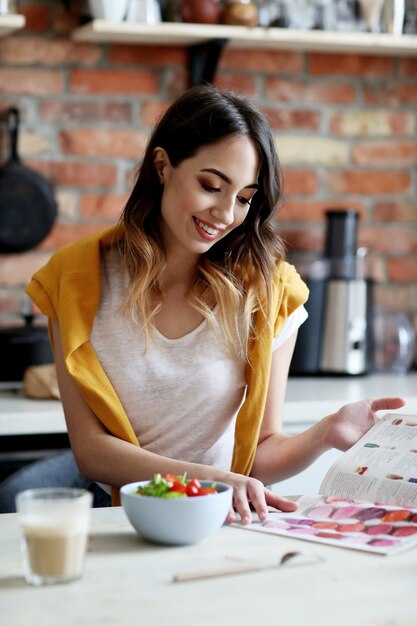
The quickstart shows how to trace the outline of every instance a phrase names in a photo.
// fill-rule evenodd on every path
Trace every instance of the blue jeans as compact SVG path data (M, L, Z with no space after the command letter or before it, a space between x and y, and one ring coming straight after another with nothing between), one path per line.
M8 477L0 483L0 513L16 512L15 500L17 493L26 489L42 487L70 487L88 489L93 495L93 507L100 507L111 506L111 497L94 482L84 477L79 471L71 450L66 451L26 465Z

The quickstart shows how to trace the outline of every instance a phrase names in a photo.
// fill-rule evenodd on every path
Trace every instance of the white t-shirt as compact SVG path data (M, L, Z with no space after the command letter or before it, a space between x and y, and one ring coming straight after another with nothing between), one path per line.
M156 330L154 340L149 341L146 351L143 332L129 324L119 311L124 298L125 279L121 277L118 251L110 248L101 255L101 297L91 336L91 343L122 404L142 447L147 450L167 457L230 469L234 440L234 429L236 417L245 395L245 364L243 359L234 358L228 353L221 340L205 321L192 331L179 339L169 339ZM299 327L307 315L302 305L289 317L283 330L274 341L275 350Z

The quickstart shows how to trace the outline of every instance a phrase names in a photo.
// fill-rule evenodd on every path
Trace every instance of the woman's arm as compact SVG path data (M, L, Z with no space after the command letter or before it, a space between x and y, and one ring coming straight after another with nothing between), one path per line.
M257 478L266 484L271 484L287 478L303 470L325 451L331 448L346 450L356 442L377 420L377 411L399 409L405 404L404 399L395 397L361 401L345 405L335 413L326 417L302 433L292 436L287 435L283 432L282 425L283 406L289 367L296 339L296 333L273 353L268 395L256 455L251 475Z
M72 450L81 473L92 480L115 486L120 486L127 483L150 479L154 473L183 473L203 479L229 483L234 487L234 508L240 515L244 523L250 523L249 501L252 503L260 518L266 518L268 504L283 510L294 510L294 504L279 496L268 491L259 480L197 463L190 463L157 455L116 437L109 433L87 404L73 379L67 370L64 360L59 325L53 321L52 328L58 381ZM234 514L231 510L228 520L234 521Z

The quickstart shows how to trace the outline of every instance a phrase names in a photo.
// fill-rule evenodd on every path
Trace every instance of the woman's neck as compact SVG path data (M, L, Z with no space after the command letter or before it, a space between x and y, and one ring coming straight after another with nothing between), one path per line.
M166 263L159 282L159 287L162 294L168 290L180 290L185 294L189 292L195 284L197 275L197 271L199 256L197 255L181 254L168 252L166 258Z

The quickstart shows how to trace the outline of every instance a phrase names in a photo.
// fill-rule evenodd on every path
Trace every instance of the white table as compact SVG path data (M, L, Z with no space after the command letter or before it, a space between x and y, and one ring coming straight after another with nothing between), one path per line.
M92 534L83 579L67 585L39 588L29 587L23 580L19 541L20 533L16 514L0 515L0 622L6 626L155 626L253 626L257 624L292 626L414 626L417 622L417 549L389 557L263 534L233 527L222 527L216 534L197 545L185 547L163 547L145 543L131 528L122 508L98 509L93 511ZM269 560L276 555L277 560L287 550L299 550L322 557L323 561L306 565L291 565L255 573L181 583L172 582L173 575L225 564L224 559Z

